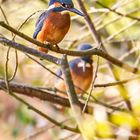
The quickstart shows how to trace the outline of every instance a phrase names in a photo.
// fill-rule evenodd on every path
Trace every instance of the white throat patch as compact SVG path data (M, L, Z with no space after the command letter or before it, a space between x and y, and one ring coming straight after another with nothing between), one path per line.
M90 68L92 66L88 63L86 63L86 62L81 60L81 62L79 62L77 66L80 68L81 66L83 69L83 71L84 73L86 68Z

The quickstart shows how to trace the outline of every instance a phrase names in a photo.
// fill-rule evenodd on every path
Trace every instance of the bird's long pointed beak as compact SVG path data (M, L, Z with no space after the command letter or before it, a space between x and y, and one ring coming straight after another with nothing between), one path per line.
M84 16L84 14L75 8L69 8L71 9L66 9L68 10L81 16Z

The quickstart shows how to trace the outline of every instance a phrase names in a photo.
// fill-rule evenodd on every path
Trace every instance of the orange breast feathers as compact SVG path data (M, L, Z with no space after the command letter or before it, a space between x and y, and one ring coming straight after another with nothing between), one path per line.
M45 20L43 24L43 26L41 30L37 36L37 40L38 40L44 43L45 42L47 41L48 42L52 44L57 44L61 41L62 41L68 31L70 27L70 17L69 13L63 13L65 14L57 12L53 12L51 13L50 13L48 17Z
M86 71L85 72L79 71L79 74L75 73L72 69L71 72L73 82L76 87L75 86L75 90L77 94L81 94L89 88L92 81L93 72L93 68L91 65L91 68L86 68ZM68 95L61 92L66 92L65 82L62 80L58 80L58 82L56 82L55 87L59 90L61 91L56 93L58 94L56 95L59 95L63 97L68 97L66 96ZM78 87L80 88L77 88ZM80 90L81 89L83 90Z

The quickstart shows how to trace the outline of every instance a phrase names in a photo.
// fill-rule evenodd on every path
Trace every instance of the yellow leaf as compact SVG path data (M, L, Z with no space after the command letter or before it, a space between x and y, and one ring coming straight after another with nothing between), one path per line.
M119 125L127 125L131 127L132 129L138 127L139 125L137 119L132 115L127 113L119 112L120 113L116 113L111 116L111 121L116 124Z
M99 135L101 137L107 138L105 137L111 137L112 135L112 131L110 126L109 123L105 122L98 122L96 123L96 127L97 135Z

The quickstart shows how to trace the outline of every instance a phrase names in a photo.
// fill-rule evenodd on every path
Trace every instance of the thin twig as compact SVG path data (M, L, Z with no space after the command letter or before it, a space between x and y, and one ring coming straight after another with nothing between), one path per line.
M31 134L28 136L22 139L23 140L32 140L36 138L34 137L38 137L37 136L42 134L42 133L46 132L51 129L57 126L54 124L48 124L44 126L38 129L36 129L38 130L32 133L34 134ZM65 119L67 120L61 121L61 124L63 124L69 120L71 119ZM74 133L73 133L74 135L76 134Z
M0 9L5 20L8 25L9 25L9 22L5 13L1 5L0 8ZM11 31L11 33L12 33L12 32Z
M107 53L107 52L104 46L100 37L97 32L91 19L89 15L88 14L83 2L81 0L77 0L81 9L83 12L85 16L85 19L91 32L92 36L94 39L98 47L100 47L100 45L102 49Z
M9 80L10 81L12 81L15 77L17 72L18 66L18 54L16 49L15 48L16 60L16 64L14 72L12 76ZM19 32L20 30L31 17L38 12L42 11L41 10L37 10L39 11L33 13L29 16L28 16L24 22L22 23L18 29ZM14 34L12 40L15 40L16 34Z
M98 31L113 23L116 22L118 22L118 20L122 20L122 17L120 16L112 18L109 22L108 22L97 27L97 31ZM128 13L125 14L128 15L129 15L139 11L140 9L140 8L136 8L138 9L133 9L133 10L128 12Z
M40 128L39 127L36 131L35 129L35 132L34 132L28 136L23 138L22 140L32 140L36 139L36 137L44 133L45 132L46 132L50 129L55 127L57 125L52 124L48 124L44 126Z
M11 81L15 78L18 68L18 53L16 49L15 50L16 63L14 70L14 72L10 79L8 80Z
M45 118L49 121L62 129L63 129L77 133L79 133L79 130L76 128L74 128L67 126L60 122L58 122L50 117L44 113L37 109L33 106L25 101L21 98L19 97L15 94L11 95L22 103L24 104L30 109L34 111L40 115Z
M122 28L117 32L116 32L107 38L104 42L108 42L113 39L113 38L117 36L121 33L127 30L129 29L127 28L131 28L130 27L138 22L139 21L135 20L131 22L128 24L128 25L123 28Z
M15 48L16 60L16 64L13 76L9 79L8 80L8 81L12 81L14 78L16 74L18 66L18 56L17 51ZM2 7L0 6L1 11L7 24L10 25L6 15ZM7 58L8 58L10 51L10 46L7 51ZM13 37L12 41L13 40L14 42L14 35L12 31L11 34ZM9 59L5 60L7 61L6 63L8 66L8 63Z
M63 78L59 76L54 72L48 68L38 61L29 55L27 53L26 56L35 62L48 71L52 74L59 78L63 80Z
M125 17L135 20L140 21L140 18L134 17L130 15L124 14L116 11L116 9L112 9L106 6L102 3L98 1L96 1L96 3L105 8L114 13L123 17Z
M95 88L100 87L105 87L116 86L121 84L125 84L132 81L140 78L140 76L136 76L138 77L130 78L125 80L112 82L104 84L95 84L94 86Z
M29 15L21 25L19 26L18 31L20 31L20 30L26 23L32 16L41 11L43 10L39 10ZM13 41L15 39L16 35L16 33L13 38Z
M97 76L99 65L99 56L97 59L97 65L94 73L94 77L91 87L91 89L86 100L85 105L82 111L83 113L85 111L86 107L87 106L91 96L95 83Z
M138 52L140 50L139 46L137 47L132 48L129 52L127 52L120 57L119 60L121 60L121 61L125 59L127 57L133 53Z

